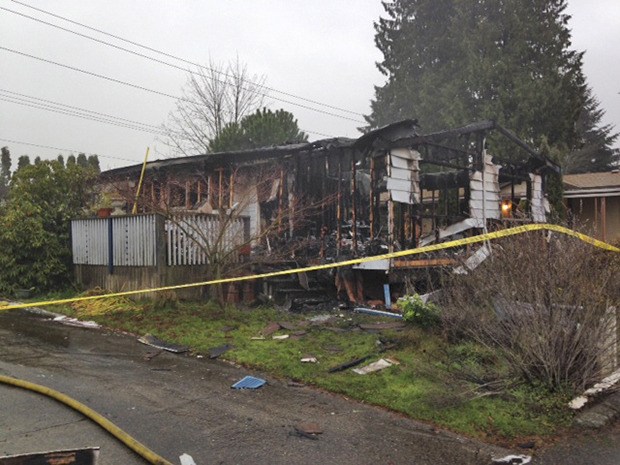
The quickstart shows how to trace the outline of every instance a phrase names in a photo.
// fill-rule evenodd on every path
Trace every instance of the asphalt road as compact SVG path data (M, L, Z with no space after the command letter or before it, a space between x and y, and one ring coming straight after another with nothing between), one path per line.
M72 397L94 409L162 456L177 464L182 453L191 454L197 465L212 464L412 464L420 465L491 464L491 457L501 457L512 452L445 432L390 412L307 387L292 387L284 380L278 380L221 362L164 352L149 360L147 355L156 351L136 341L135 337L98 330L72 328L28 312L0 313L0 373L51 387ZM16 388L0 385L0 455L91 446L101 446L100 465L145 463L89 420L50 399ZM266 378L269 384L257 390L234 391L230 385L248 374ZM314 440L295 434L295 426L302 422L316 422L324 432ZM544 464L555 463L552 454Z

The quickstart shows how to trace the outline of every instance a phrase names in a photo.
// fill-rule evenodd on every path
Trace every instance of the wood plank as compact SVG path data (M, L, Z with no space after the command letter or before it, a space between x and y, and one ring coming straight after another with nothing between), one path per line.
M427 259L405 260L396 260L392 263L394 268L420 268L433 267L450 266L454 266L459 264L458 260L449 258L438 258L436 259Z

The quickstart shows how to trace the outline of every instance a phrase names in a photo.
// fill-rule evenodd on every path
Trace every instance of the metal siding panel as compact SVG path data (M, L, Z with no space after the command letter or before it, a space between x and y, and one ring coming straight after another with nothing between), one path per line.
M78 264L83 263L83 255L82 248L83 244L80 242L81 238L78 232L78 224L76 221L72 221L71 224L72 249L73 263Z
M410 193L411 191L411 182L406 180L389 178L387 180L387 189L391 191L394 190L402 191Z
M132 237L132 225L136 225L136 221L132 218L133 219L126 218L126 221L122 224L124 224L124 230L123 228L124 235L125 259L125 263L129 266L134 266L135 262L134 263L133 256L134 248L131 243Z
M404 169L393 167L391 172L390 177L395 179L406 180L410 182L414 178L414 174L411 170L407 169Z
M98 236L100 237L94 245L98 248L99 260L100 264L104 265L108 265L108 247L109 233L106 218L101 220L95 220L98 227Z
M128 221L126 223L125 238L126 236L126 248L128 255L128 262L127 262L129 266L138 266L136 254L138 248L140 244L136 242L136 233L139 229L140 226L138 217L133 217Z
M150 214L146 223L145 248L145 252L144 259L146 266L153 266L153 252L152 254L153 249L152 245L153 239L153 233L152 222L153 216Z
M411 170L411 159L407 159L396 156L393 153L391 157L390 156L390 161L392 168L397 169Z
M132 240L134 241L135 247L134 258L135 262L141 266L145 266L146 264L144 259L145 241L144 242L145 229L144 216L140 216L136 218L137 226L134 231Z
M121 222L121 218L114 218L112 223L113 245L113 262L114 266L119 266L124 264L125 246L124 234L123 234Z

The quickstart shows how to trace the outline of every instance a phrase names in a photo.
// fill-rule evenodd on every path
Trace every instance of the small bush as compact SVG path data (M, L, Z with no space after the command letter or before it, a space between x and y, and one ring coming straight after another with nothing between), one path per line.
M403 318L407 321L423 328L430 328L439 326L441 322L441 318L439 308L432 303L425 303L418 294L404 296L398 300L398 305L401 309L403 314Z

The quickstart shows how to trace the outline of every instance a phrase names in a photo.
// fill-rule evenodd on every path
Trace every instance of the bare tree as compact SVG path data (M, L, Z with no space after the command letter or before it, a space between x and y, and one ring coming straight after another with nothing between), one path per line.
M238 58L227 65L210 61L208 66L200 67L190 71L187 82L182 91L182 97L176 102L176 108L169 116L169 122L163 125L167 135L166 143L176 154L191 155L209 152L209 142L218 136L226 125L240 122L241 118L262 107L266 96L265 83L265 76L250 75L245 64L241 63Z

